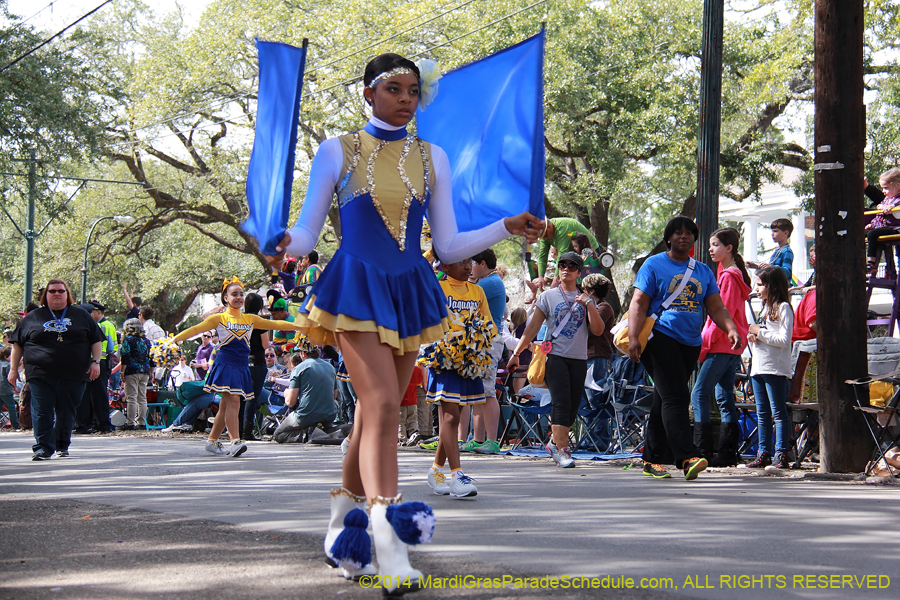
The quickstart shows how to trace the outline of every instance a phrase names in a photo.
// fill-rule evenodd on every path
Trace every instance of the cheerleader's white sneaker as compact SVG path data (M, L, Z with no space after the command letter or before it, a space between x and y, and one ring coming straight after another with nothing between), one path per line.
M450 494L450 487L446 480L446 475L442 472L430 468L427 480L429 486L436 495L446 495Z
M239 439L233 439L227 452L227 453L234 458L236 458L240 456L247 451L247 447L243 440Z
M478 492L477 487L473 484L474 480L466 475L460 470L454 473L449 482L449 495L454 498L466 498L476 496Z

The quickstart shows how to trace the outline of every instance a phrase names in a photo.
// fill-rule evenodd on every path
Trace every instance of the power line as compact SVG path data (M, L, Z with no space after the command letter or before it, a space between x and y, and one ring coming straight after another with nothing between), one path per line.
M516 10L475 29L462 34L445 42L431 46L411 56L421 56L436 48L442 47L476 33L546 2L548 0L537 0L537 1L521 9ZM214 120L207 124L182 131L181 130L153 137L148 140L138 140L118 142L114 145L121 146L135 147L144 144L149 144L157 140L194 131L201 131L230 120L226 117L218 120ZM315 97L337 87L353 84L361 80L361 77L354 77L317 91L306 94L303 98Z
M0 69L0 74L6 70L44 46L48 44L56 38L75 25L86 18L99 10L107 4L108 4L113 0L105 0L102 4L98 6L61 30L40 44L15 59Z
M450 13L460 9L474 2L476 0L467 0L467 1L443 12L423 22L419 23L400 32L366 46L355 51L342 56L329 63L315 67L309 73L317 71L342 61L345 59L359 54L412 31ZM415 18L419 18L420 15Z
M52 0L51 2L33 14L29 17L19 22L12 27L10 31L14 31L31 20L38 15L44 11L48 8L50 8L55 4L57 0Z
M400 32L381 39L369 45L350 53L343 55L328 63L314 67L306 72L306 77L315 72L333 65L351 57L408 33L437 19L471 4L477 0L466 0L465 2L436 15L423 22L419 23ZM135 128L132 132L150 128L172 122L194 114L201 109L221 108L235 100L243 98L252 98L252 94L242 94L223 99L215 102L186 110L175 116ZM415 19L419 18L423 15L417 15Z
M437 48L442 47L485 29L495 24L517 15L547 1L548 0L538 0L532 4L503 16L485 25L460 35L445 42L431 46L415 54L410 57L419 57ZM362 77L356 76L333 85L326 88L305 94L302 98L308 98L313 97L338 87L352 84L362 80Z

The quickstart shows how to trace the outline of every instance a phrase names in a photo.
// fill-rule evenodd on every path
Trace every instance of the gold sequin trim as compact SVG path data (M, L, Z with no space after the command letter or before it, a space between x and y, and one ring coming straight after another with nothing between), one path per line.
M364 502L367 498L364 496L359 496L354 494L348 490L344 488L335 488L330 490L331 495L334 497L342 495L350 499L354 502L359 503Z
M359 197L368 193L371 197L375 209L381 218L390 234L397 243L400 251L406 251L406 233L409 208L414 198L423 207L430 192L430 166L424 144L420 138L410 135L405 138L404 146L401 151L397 168L401 181L407 189L401 209L399 224L395 227L386 214L377 194L374 176L375 164L379 153L389 142L381 139L367 159L366 170L366 187L359 189L342 201L339 200L339 206L342 207ZM423 165L424 179L424 190L422 194L418 194L405 171L404 167L413 143L418 144ZM360 132L355 132L354 137L354 150L346 173L337 190L338 196L349 182L352 174L358 166L361 156L361 145Z
M396 497L389 497L375 496L368 499L367 505L367 509L371 509L374 504L379 504L389 506L394 504L398 504L402 502L402 493L398 493Z
M418 144L423 165L424 181L424 190L420 200L420 205L424 205L426 199L430 193L430 162L427 155L424 142L419 138L415 138Z
M340 194L348 184L353 173L357 167L361 156L361 140L359 131L353 133L354 149L347 172L346 172L344 177L341 181L337 190L337 194Z

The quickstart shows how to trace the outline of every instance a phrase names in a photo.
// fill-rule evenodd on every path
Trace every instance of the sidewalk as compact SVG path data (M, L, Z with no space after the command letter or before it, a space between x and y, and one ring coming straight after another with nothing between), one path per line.
M549 460L463 454L463 466L480 488L477 499L461 501L432 495L423 480L433 456L428 452L400 451L400 488L406 500L421 500L433 505L438 521L434 542L412 552L414 564L433 577L576 576L651 579L660 586L671 577L671 590L606 590L428 589L410 598L876 598L897 597L898 580L886 588L861 590L844 580L810 579L806 576L887 575L895 572L900 494L896 487L721 472L704 474L695 482L686 482L674 471L672 480L652 480L621 464L579 463L576 469L557 470ZM0 598L375 598L378 593L341 580L321 562L321 542L328 515L328 490L340 481L340 448L254 443L242 458L226 459L206 455L199 437L76 436L70 458L31 463L29 434L0 434ZM801 589L798 583L830 586L825 589Z

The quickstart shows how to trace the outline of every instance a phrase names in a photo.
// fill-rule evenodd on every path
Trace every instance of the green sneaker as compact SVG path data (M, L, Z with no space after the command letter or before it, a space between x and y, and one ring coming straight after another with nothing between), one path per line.
M696 479L700 472L701 472L707 468L708 464L707 459L700 457L694 457L684 461L682 465L683 470L686 480L692 480Z
M466 442L459 442L459 452L473 452L475 448L481 445L473 439Z
M424 442L419 444L420 448L431 451L436 451L439 444L439 440L435 440L431 442Z
M646 462L644 462L643 469L643 475L650 476L658 479L667 478L671 478L671 474L667 472L665 468L658 464Z
M474 453L485 454L498 454L501 452L501 448L497 441L487 439L484 443L474 446Z

